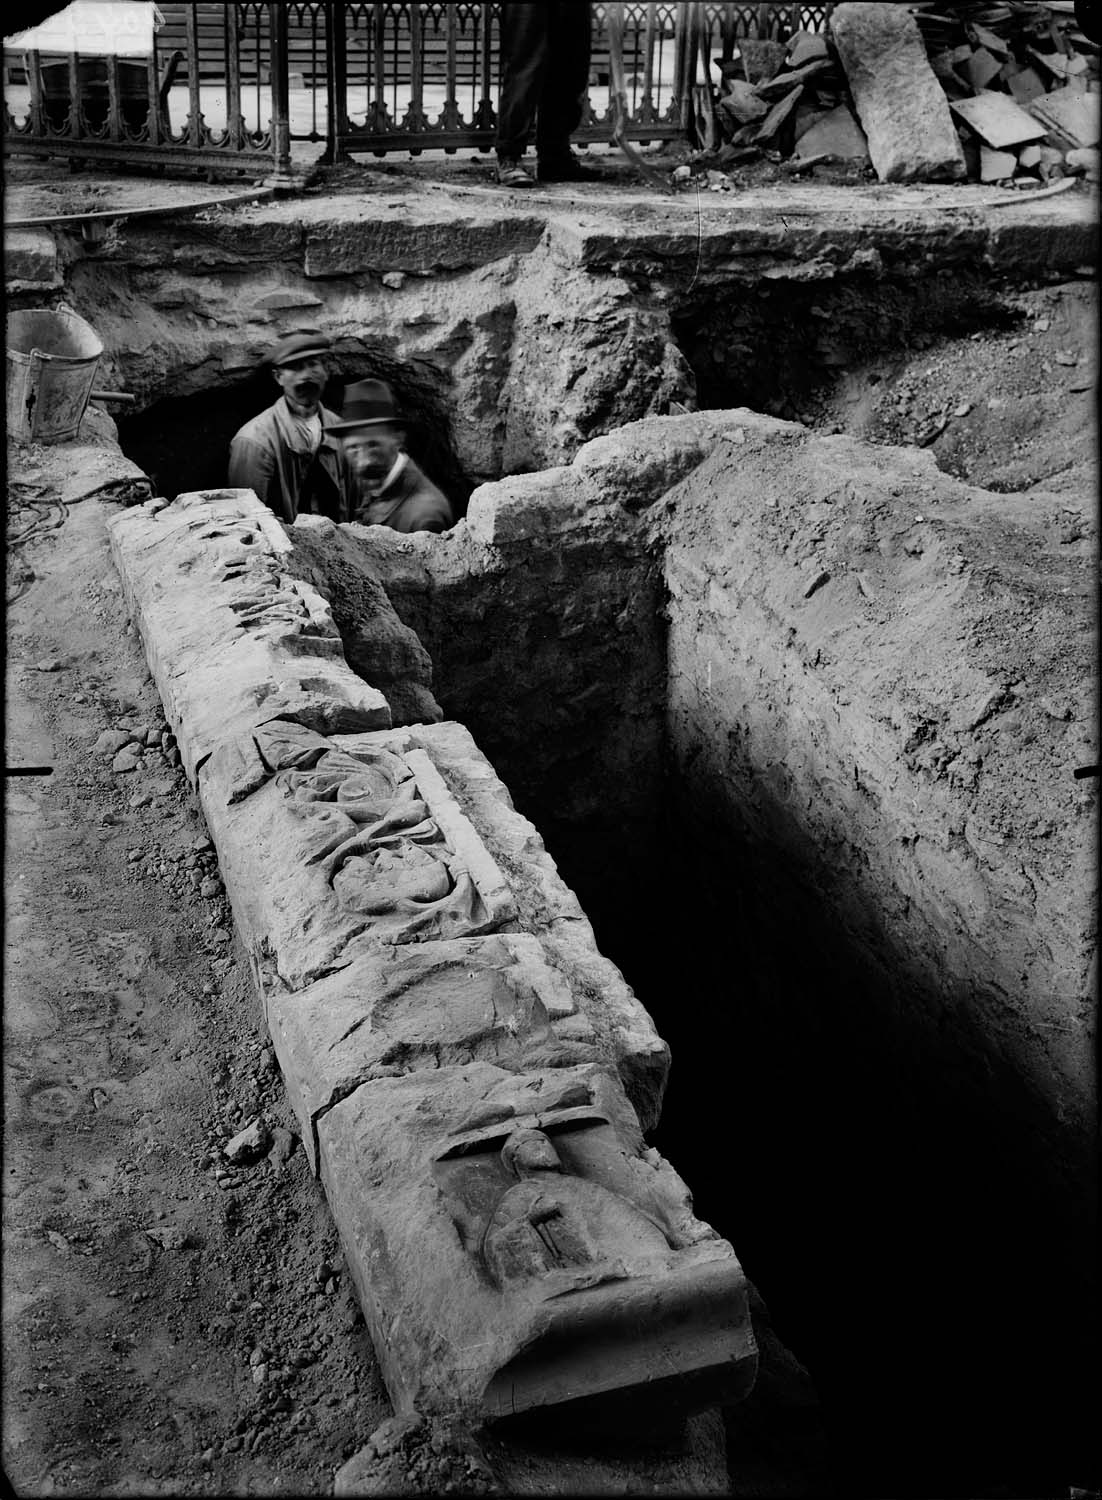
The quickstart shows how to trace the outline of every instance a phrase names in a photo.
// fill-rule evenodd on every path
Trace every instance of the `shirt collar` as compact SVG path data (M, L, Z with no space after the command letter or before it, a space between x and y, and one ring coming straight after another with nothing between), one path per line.
M408 455L402 450L398 455L392 467L378 488L376 494L380 495L384 492L394 483L404 470L408 461Z

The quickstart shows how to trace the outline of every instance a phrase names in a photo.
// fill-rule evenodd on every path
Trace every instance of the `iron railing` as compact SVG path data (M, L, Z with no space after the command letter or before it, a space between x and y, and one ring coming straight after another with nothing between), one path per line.
M473 149L491 150L496 122L499 3L401 3L397 0L303 0L299 3L174 4L159 0L165 22L147 59L31 53L5 60L10 92L13 67L22 66L27 91L22 114L5 96L5 152L194 168L211 177L242 172L292 184L292 144L325 142L324 162L345 159L352 153ZM624 64L629 119L625 135L638 142L694 137L693 91L707 83L708 58L729 57L740 36L784 38L797 29L822 30L832 5L625 3ZM612 122L607 5L594 3L590 86L576 140L589 143L608 138Z
M407 4L337 3L322 7L296 6L295 11L324 10L332 47L327 158L367 152L479 149L491 149L496 121L497 74L500 4ZM691 136L693 125L692 87L705 83L704 60L714 46L728 57L739 36L786 37L797 29L822 30L831 6L652 3L624 4L624 66L630 118L624 135L639 143ZM575 139L581 143L608 140L612 126L607 5L594 3L590 87Z
M29 52L24 57L26 112L21 119L13 110L10 66L5 94L5 153L65 157L78 162L126 162L200 169L212 178L227 173L266 173L273 182L291 184L287 54L288 9L281 3L219 5L184 4L162 8L175 12L176 33L155 39L150 55L142 59ZM215 37L218 61L215 87L201 64Z

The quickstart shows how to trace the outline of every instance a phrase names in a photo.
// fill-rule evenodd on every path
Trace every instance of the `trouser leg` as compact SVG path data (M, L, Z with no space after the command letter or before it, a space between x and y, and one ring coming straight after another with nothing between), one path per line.
M537 154L541 160L550 161L567 155L570 150L570 136L581 121L585 93L588 87L591 44L591 5L570 0L559 0L548 7L548 58L539 98L536 137Z
M524 153L540 102L549 60L549 22L555 7L546 3L506 3L501 6L500 35L500 94L495 148L499 157L520 158Z

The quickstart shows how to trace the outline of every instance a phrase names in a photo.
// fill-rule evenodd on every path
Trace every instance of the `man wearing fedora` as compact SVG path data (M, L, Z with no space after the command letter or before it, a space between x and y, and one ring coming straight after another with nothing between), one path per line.
M328 338L314 330L299 330L280 339L266 358L282 394L275 403L243 426L231 441L228 483L235 487L250 488L289 526L299 513L322 514L337 522L348 520L348 475L339 443L330 433L338 416L321 405L321 399L327 377Z
M381 380L365 379L346 387L343 415L326 430L339 439L350 476L350 519L365 525L384 525L403 533L419 531L441 532L452 526L453 514L448 500L404 450L405 428L396 410L391 388Z

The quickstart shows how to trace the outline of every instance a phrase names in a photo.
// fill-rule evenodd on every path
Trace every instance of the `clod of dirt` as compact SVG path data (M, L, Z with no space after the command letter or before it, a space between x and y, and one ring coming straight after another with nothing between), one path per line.
M255 1160L267 1152L271 1144L271 1135L262 1120L256 1119L228 1141L223 1148L223 1154L229 1161L240 1164L246 1164Z

